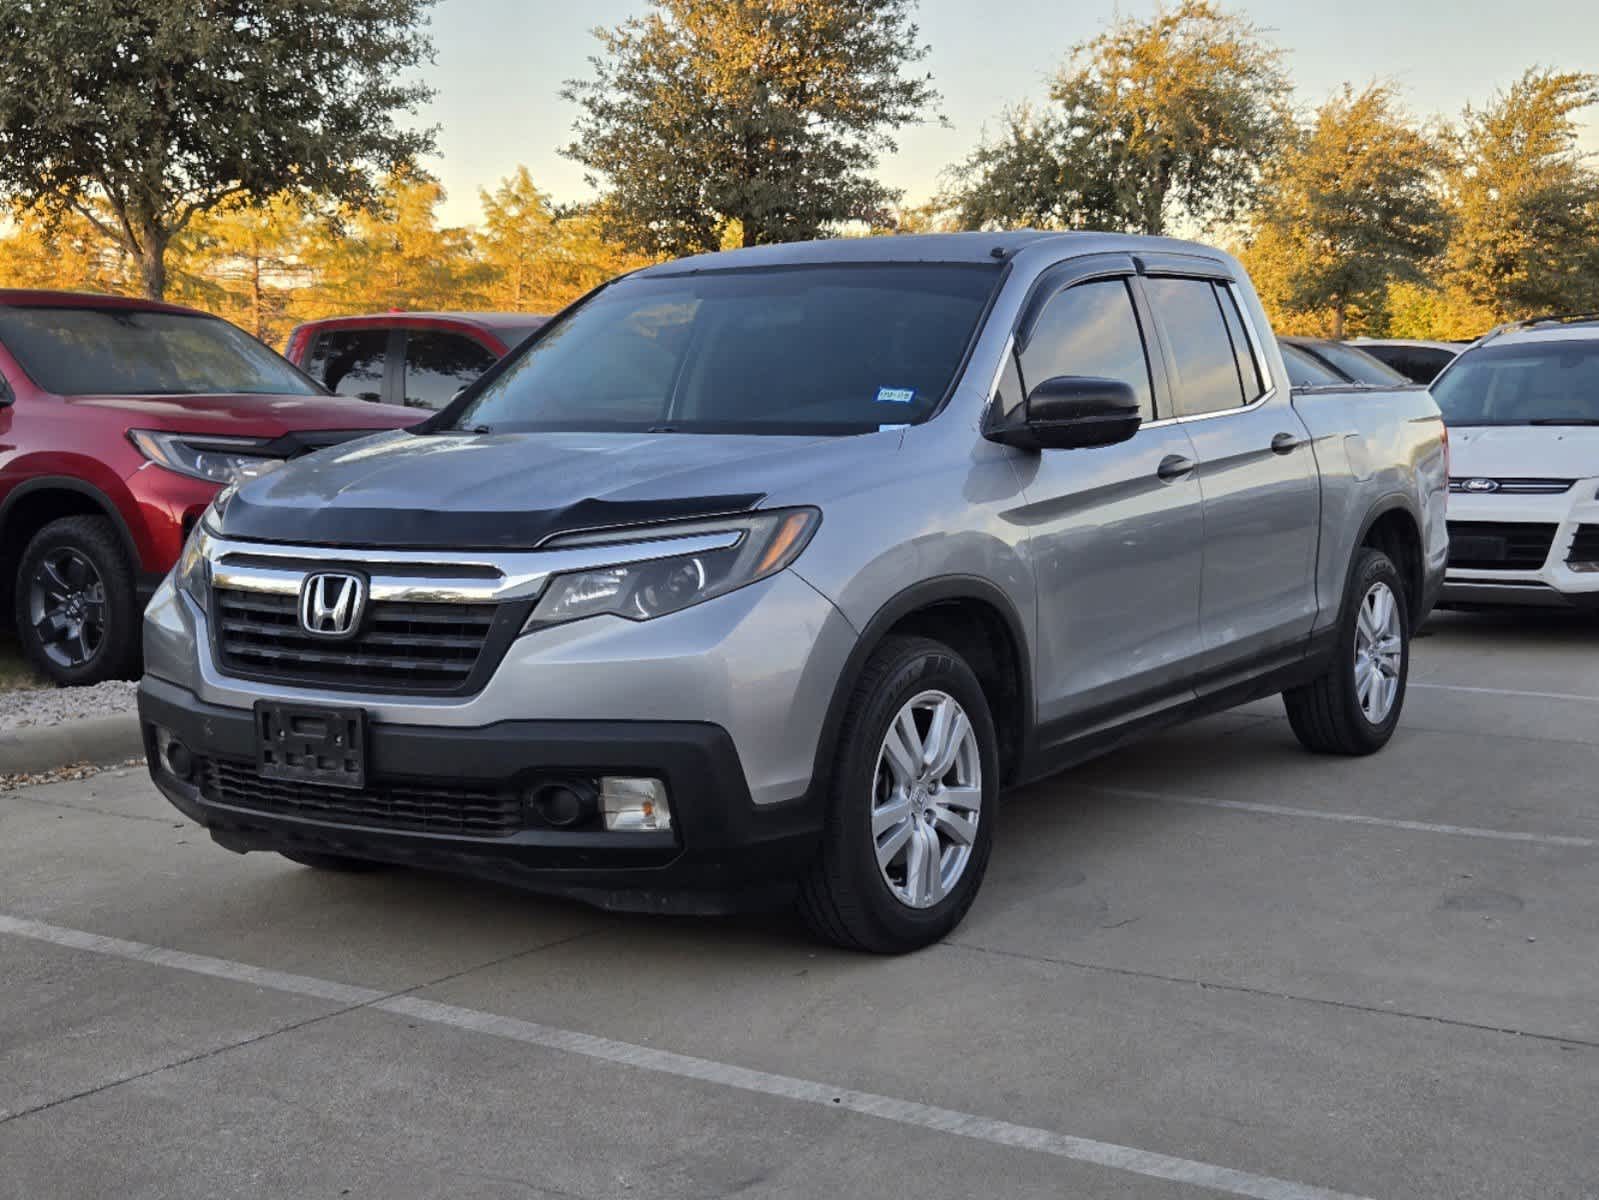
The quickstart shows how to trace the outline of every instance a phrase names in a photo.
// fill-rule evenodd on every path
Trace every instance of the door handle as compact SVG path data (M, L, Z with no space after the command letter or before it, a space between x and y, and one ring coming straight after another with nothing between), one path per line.
M1187 475L1194 470L1195 464L1191 459L1180 455L1172 454L1162 459L1157 469L1157 476L1164 481L1173 481Z
M1290 453L1302 444L1302 439L1293 433L1283 432L1275 435L1271 440L1270 447L1273 453L1281 455Z

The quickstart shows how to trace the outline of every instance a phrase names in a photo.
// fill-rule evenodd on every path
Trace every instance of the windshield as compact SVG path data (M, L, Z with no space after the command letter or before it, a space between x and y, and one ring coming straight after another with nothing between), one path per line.
M1000 265L871 264L732 271L626 279L604 290L536 340L446 420L445 428L505 431L639 431L852 434L925 420L949 388L999 275Z
M1349 382L1329 366L1294 344L1280 341L1279 346L1292 387L1308 387L1342 385Z
M311 381L273 351L226 322L203 315L116 308L40 307L0 307L0 340L39 387L59 395L155 395L233 393L308 395L324 394Z
M1466 351L1433 383L1432 394L1449 425L1599 424L1599 339L1575 341L1550 341L1481 347Z
M1312 353L1319 356L1350 378L1359 383L1382 387L1409 386L1412 381L1406 376L1362 350L1341 343L1328 341L1317 343L1310 349Z

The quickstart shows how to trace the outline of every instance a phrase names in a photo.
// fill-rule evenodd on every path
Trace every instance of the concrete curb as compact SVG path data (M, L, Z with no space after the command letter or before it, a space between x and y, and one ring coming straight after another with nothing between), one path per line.
M0 774L39 773L78 763L112 764L143 755L144 749L136 712L108 716L92 717L0 732Z

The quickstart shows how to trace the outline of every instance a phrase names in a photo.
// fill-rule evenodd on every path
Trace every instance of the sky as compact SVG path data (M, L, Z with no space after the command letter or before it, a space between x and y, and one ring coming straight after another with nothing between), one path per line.
M591 198L580 167L558 153L570 141L575 109L557 96L563 80L588 76L594 27L614 25L648 8L644 0L439 0L432 21L437 60L427 77L439 93L420 115L424 124L437 124L440 155L429 164L449 192L442 218L452 225L479 220L478 192L526 163L539 187L560 203ZM1266 29L1288 53L1288 67L1302 105L1314 105L1346 81L1362 84L1377 79L1394 83L1413 112L1454 117L1467 102L1481 103L1533 65L1599 72L1599 4L1592 0L1551 0L1507 6L1498 0L1254 0L1228 6ZM1117 15L1148 16L1157 6L1145 0L921 0L917 19L949 128L931 124L900 131L898 152L880 162L879 177L914 205L933 195L944 167L963 158L1007 103L1046 96L1048 79L1073 44L1091 36ZM1584 148L1599 151L1598 108L1583 131Z

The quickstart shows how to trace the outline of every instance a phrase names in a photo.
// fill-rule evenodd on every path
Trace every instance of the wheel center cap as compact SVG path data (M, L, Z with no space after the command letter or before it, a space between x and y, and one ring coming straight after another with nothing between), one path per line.
M928 806L929 794L926 785L918 783L911 787L909 798L912 807L918 811L923 810Z

